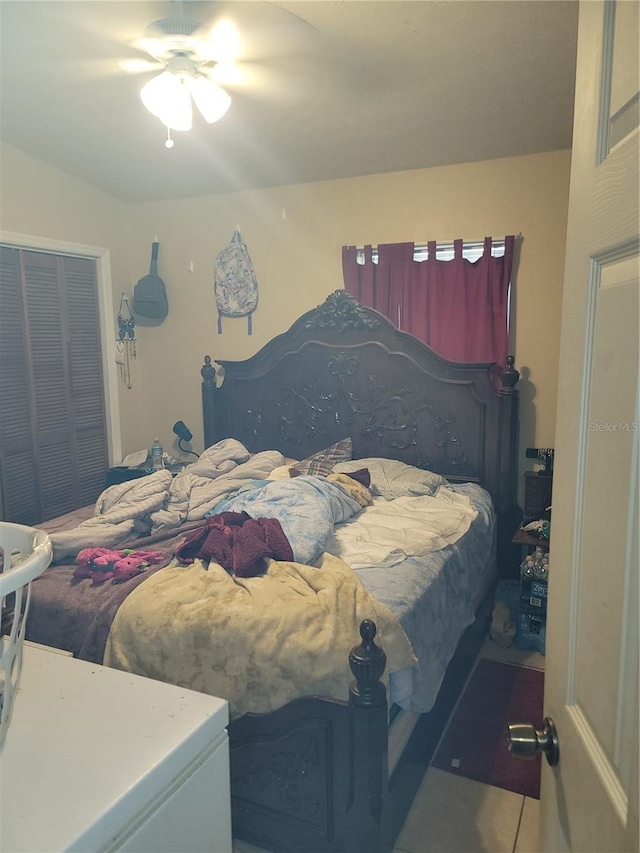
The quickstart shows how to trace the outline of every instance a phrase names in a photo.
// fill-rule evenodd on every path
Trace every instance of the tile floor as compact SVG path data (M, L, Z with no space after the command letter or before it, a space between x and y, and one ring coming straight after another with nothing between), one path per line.
M539 853L538 832L539 801L508 791L453 775L430 767L426 773L404 825L396 841L394 853ZM544 657L536 652L521 651L513 647L503 650L487 638L480 652L480 657L488 657L544 670Z
M396 842L394 853L539 853L538 835L539 801L517 794L450 774L431 767L426 772L411 809ZM536 652L521 651L513 647L503 650L487 638L480 652L480 657L487 657L544 669L544 657ZM261 853L257 847L236 840L233 853Z

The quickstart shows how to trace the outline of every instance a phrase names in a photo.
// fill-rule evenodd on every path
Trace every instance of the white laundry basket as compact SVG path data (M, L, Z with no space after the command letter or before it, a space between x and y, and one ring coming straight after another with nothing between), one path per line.
M0 749L4 741L10 721L22 664L22 649L30 600L31 581L45 570L52 560L52 547L48 534L43 531L27 526L0 521L0 601L2 608L0 615L0 701ZM5 635L2 620L5 613L14 615L10 631Z

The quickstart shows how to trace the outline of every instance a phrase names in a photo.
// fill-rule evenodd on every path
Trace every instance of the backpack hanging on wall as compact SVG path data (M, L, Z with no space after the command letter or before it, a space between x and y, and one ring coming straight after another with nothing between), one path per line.
M160 325L168 314L168 303L165 284L157 274L158 242L153 242L149 274L140 279L135 286L133 294L133 312L137 323L142 326L153 326Z
M214 273L214 290L218 314L218 334L222 334L222 317L239 318L247 315L248 335L252 335L252 315L258 305L258 284L249 254L237 227L229 244L220 251L216 259Z

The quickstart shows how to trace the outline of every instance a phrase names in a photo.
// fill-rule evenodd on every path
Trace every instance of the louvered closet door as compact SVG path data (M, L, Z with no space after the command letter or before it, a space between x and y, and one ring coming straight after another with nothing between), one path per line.
M5 519L22 523L35 524L92 502L102 489L108 465L95 263L91 259L60 256L44 253L0 247L0 296L2 303L0 326L0 471Z

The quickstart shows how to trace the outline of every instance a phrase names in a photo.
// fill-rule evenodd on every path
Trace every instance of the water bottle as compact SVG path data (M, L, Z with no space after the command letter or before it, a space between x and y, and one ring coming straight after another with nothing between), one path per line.
M525 559L521 562L520 571L521 580L530 580L533 576L533 572L535 565L534 559L532 555L527 555Z
M549 574L549 561L548 554L544 554L542 558L541 564L539 568L539 579L547 583Z
M529 612L529 607L532 583L534 579L535 564L534 559L530 554L523 561L520 567L520 607L523 612Z
M153 471L161 470L164 466L163 461L163 448L158 438L155 438L151 448L151 466Z

